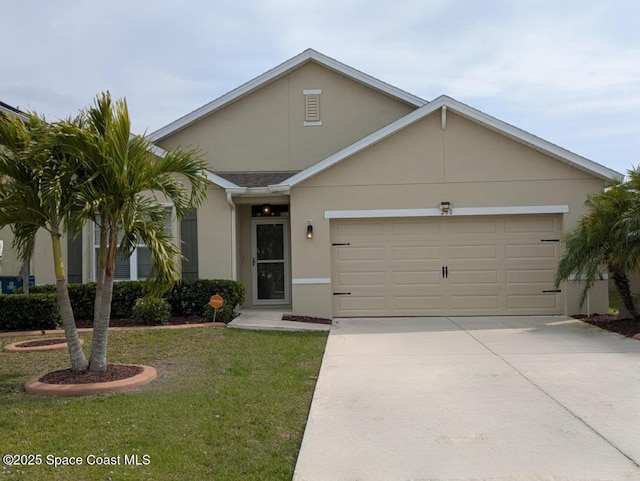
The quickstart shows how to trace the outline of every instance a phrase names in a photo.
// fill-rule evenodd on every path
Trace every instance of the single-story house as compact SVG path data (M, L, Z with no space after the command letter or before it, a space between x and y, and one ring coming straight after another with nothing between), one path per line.
M247 307L278 307L296 314L324 317L369 316L509 315L566 314L578 313L579 282L554 287L555 270L563 252L563 238L582 214L586 195L602 190L606 181L622 175L447 96L426 101L313 50L309 49L149 135L159 149L199 147L208 162L211 185L206 203L179 223L173 219L170 227L183 247L183 278L230 278L242 281L248 289ZM94 280L96 239L90 226L82 237L68 242L69 281ZM148 255L143 246L120 266L119 278L141 278L147 269ZM589 295L590 310L605 312L608 300L606 273ZM51 281L50 261L35 262L34 269L38 283Z

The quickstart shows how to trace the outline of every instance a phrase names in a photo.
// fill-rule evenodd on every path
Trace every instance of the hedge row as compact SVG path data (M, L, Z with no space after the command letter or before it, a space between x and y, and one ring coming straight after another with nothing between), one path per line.
M224 306L217 311L216 320L222 322L230 322L234 317L236 308L245 301L245 287L236 281L217 279L203 279L199 280L183 280L164 295L172 316L208 316L209 312L206 310L210 297L215 294L221 295L225 300ZM31 329L51 329L60 323L60 319L55 285L31 286L29 297L19 293L8 295L0 295L0 330ZM111 317L132 317L134 307L137 299L144 297L144 281L124 281L114 283ZM69 293L76 320L90 321L93 317L96 283L68 284Z
M59 306L56 294L35 294L31 295L17 294L0 295L0 330L6 330L10 331L21 330L40 330L57 329L61 327L61 322Z

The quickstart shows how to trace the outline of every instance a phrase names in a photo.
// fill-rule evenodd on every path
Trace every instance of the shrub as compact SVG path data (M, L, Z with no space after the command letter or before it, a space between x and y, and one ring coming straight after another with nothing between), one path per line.
M145 296L144 281L119 281L113 283L113 294L111 312L111 317L132 317L133 309L136 304L137 300Z
M166 300L161 298L146 297L144 298L137 299L132 310L132 318L135 323L141 325L162 325L167 324L170 316L170 309Z
M213 311L208 305L210 297L215 294L221 295L225 301L224 305L219 309L216 315L216 320L222 322L230 322L235 316L235 309L244 302L246 293L244 285L237 281L218 279L201 279L197 280L182 280L163 296L167 300L172 316L202 316L208 319L213 319ZM112 318L133 317L133 310L137 300L142 298L146 295L144 281L114 281L111 315ZM84 284L68 284L69 293L76 320L83 321L89 321L93 319L96 283L92 282ZM56 285L38 285L31 287L31 294L46 293L56 293Z
M236 308L244 302L246 292L243 284L237 281L216 279L201 279L197 280L184 280L167 293L166 297L174 316L203 316L209 319L213 319L213 313L208 304L210 297L217 293L224 298L225 304L217 311L216 320L222 322L230 322L234 317Z
M0 330L37 330L56 329L61 326L61 320L59 306L56 294L41 294L37 293L28 295L20 294L4 295L0 295Z

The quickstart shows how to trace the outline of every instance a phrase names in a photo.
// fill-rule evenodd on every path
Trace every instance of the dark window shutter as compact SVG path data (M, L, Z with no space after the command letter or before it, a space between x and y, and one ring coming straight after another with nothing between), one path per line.
M83 268L82 262L83 242L83 235L81 234L74 238L70 236L67 237L67 255L68 253L67 266L68 270L67 279L67 283L83 283L83 278L82 274Z
M182 253L183 257L182 262L182 279L198 279L198 251L197 228L197 210L191 209L181 221L181 229Z

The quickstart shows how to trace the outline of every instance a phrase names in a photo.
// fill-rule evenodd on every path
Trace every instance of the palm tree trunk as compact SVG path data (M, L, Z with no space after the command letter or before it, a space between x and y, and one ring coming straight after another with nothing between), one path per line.
M634 302L628 277L624 272L616 268L611 269L614 283L620 295L620 297L625 307L629 313L635 320L640 321L640 316Z
M94 318L93 322L94 326L99 323L99 318L101 311L101 306L104 282L105 280L105 270L107 255L106 243L107 235L107 231L104 227L100 227L100 241L98 254L97 267L96 292L94 303Z
M79 371L86 370L88 366L88 362L80 344L80 341L70 300L65 274L62 256L61 241L60 235L56 233L51 234L53 249L53 255L55 268L57 293L60 307L60 311L69 353L72 371Z
M28 261L24 261L21 267L20 275L21 275L23 282L23 294L27 295L30 293L29 286L29 264L31 263L27 260Z
M90 371L105 371L107 367L108 326L109 326L113 288L113 275L105 274L102 291L101 304L101 311L98 317L98 322L94 321L92 345Z
M100 300L100 311L96 321L94 318L92 345L90 368L91 371L106 371L107 365L108 327L109 327L112 299L115 264L117 249L117 232L113 233L110 232L105 265L104 278Z

